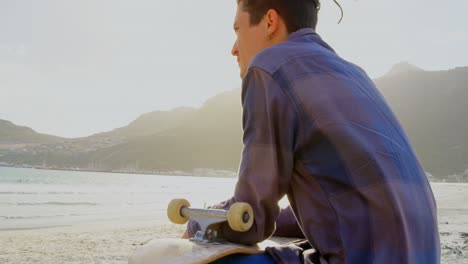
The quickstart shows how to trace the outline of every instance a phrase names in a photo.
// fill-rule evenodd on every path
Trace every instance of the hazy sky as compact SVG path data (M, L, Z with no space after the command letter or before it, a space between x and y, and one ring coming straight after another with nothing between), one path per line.
M237 64L230 52L235 37L232 27L236 0L180 0L176 1L144 0L123 1L115 0L0 0L0 118L31 127L39 132L68 137L84 136L124 126L145 112L170 109L180 106L199 106L208 98L220 92L240 87ZM408 61L427 70L449 69L459 66L468 66L468 0L365 0L341 1L345 13L343 22L338 26L339 12L332 0L323 0L317 32L343 57L361 66L374 78L381 76L397 62Z

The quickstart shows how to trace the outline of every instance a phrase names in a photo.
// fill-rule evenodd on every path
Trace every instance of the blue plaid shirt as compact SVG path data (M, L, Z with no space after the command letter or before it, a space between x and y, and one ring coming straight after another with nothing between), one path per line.
M424 171L399 123L386 102L364 71L339 57L312 29L302 29L289 35L289 40L262 51L252 61L243 82L242 90L244 145L237 184L233 197L214 207L227 209L233 202L247 202L253 206L255 217L254 227L246 233L235 232L226 225L222 228L224 236L234 242L252 244L263 240L275 233L287 233L290 223L298 224L303 234L319 255L323 263L440 263L440 246L434 197ZM277 250L277 260L289 263L311 261L311 255L303 252L292 259L290 254L281 255L285 248ZM286 211L278 218L280 211L277 203L284 195L288 197L292 211ZM196 225L192 222L188 224L190 233L194 233Z

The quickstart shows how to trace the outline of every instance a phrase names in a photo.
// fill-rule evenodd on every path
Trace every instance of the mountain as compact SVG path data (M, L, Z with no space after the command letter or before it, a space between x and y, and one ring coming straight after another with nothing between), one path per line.
M102 160L109 160L105 157L99 157L100 150L109 149L118 145L124 145L128 142L137 138L155 134L181 125L194 115L197 110L193 108L183 107L168 111L158 111L147 113L142 115L125 127L117 128L112 131L100 133L85 137L61 140L61 142L48 142L48 144L30 144L25 146L19 151L14 148L10 148L2 153L0 153L0 162L17 165L65 168L99 170L113 170L120 169L125 170L129 167L125 164L120 164L115 167L103 164ZM133 157L137 159L142 157Z
M388 76L393 76L398 75L411 73L418 72L423 72L424 70L418 67L407 62L400 62L392 67L390 70L385 76L390 77Z
M180 108L169 111L158 111L144 114L127 126L87 137L30 146L21 151L11 150L7 153L0 154L0 162L52 167L115 171L163 172L174 171L191 171L197 168L209 168L234 171L238 169L242 146L242 140L240 88L220 94L209 99L199 109L187 108ZM374 80L377 86L391 106L405 130L425 170L438 178L453 174L459 174L468 169L468 115L468 66L444 71L426 71L407 63L400 63L382 77ZM0 128L1 134L7 131Z
M62 138L38 133L32 129L28 127L16 125L9 121L0 119L0 144L5 145L28 144L41 144L59 142L65 140Z
M414 70L415 67L407 67L408 71L393 72L375 80L376 85L390 104L408 135L425 169L434 175L439 177L462 172L468 168L468 66L445 71L432 71Z
M207 100L197 113L181 125L157 134L133 139L126 143L109 148L103 149L95 153L95 160L101 160L103 164L109 164L114 168L120 164L128 164L131 169L158 171L184 170L188 171L198 168L209 168L231 170L236 170L239 164L242 142L240 89L223 93Z
M240 89L220 94L207 100L200 109L186 108L178 108L171 111L160 111L144 114L127 126L109 132L99 133L88 137L71 139L59 144L52 144L32 147L25 151L11 151L3 157L0 161L13 164L27 164L37 166L114 171L174 171L179 170L190 171L197 168L210 168L236 170L238 166L242 144Z
M109 132L105 132L93 135L87 138L120 137L131 138L150 135L177 127L196 114L197 108L181 107L168 111L156 111L144 114L139 117L128 125L127 126L115 129Z

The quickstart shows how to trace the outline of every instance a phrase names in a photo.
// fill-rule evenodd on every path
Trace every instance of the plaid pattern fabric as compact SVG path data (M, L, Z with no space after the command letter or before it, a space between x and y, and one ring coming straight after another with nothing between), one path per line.
M255 211L255 224L248 233L233 232L227 225L223 225L223 234L231 241L250 244L266 239L277 229L282 231L281 223L287 223L281 217L294 217L308 241L320 255L321 263L438 263L440 259L440 246L436 215L436 206L432 191L421 166L403 130L387 103L363 70L339 57L312 29L302 29L291 34L289 40L264 50L254 58L243 81L242 91L244 143L238 181L233 197L214 207L227 209L232 203L238 201L250 203ZM277 203L286 194L294 214L284 214L277 220L279 209ZM305 260L284 259L285 263L311 261L306 253L299 257Z

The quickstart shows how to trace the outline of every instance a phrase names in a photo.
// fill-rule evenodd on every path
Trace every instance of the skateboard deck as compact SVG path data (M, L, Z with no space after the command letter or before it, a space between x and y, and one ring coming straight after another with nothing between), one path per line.
M242 254L256 254L264 252L265 248L269 246L276 246L280 245L281 238L267 240L255 246L247 246L225 242L221 242L217 238L218 232L214 226L219 223L227 222L232 229L236 231L243 232L249 230L253 223L254 219L253 211L250 205L245 203L234 203L229 210L191 208L189 202L184 199L173 199L168 206L167 214L170 221L177 224L184 224L190 219L196 220L201 228L191 239L179 239L175 238L161 239L154 239L136 250L129 260L129 264L182 264L209 263L229 255L241 253ZM283 237L282 242L287 242ZM290 242L295 239L289 239Z
M129 258L129 264L196 264L209 263L229 255L241 253L242 254L254 254L263 253L266 247L277 246L285 242L293 241L295 239L276 238L278 239L273 238L254 246L250 246L228 243L229 242L221 243L216 242L210 243L197 243L184 239L170 238L168 239L156 239L152 240L135 251L135 253Z

